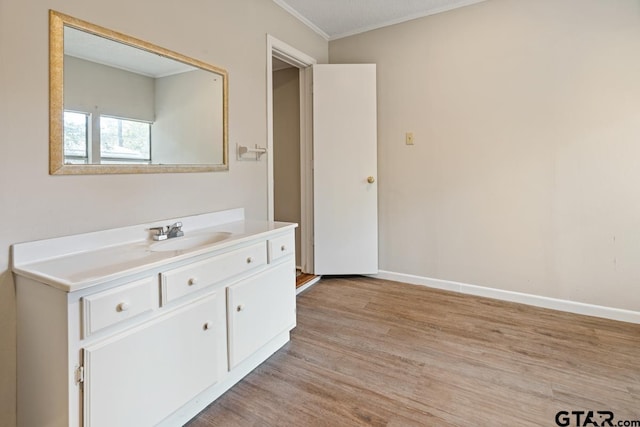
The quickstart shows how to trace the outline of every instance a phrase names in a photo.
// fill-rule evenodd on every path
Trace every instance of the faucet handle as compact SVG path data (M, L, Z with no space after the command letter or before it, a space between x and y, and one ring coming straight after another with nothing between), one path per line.
M182 224L182 222L175 222L175 223L167 227L167 238L171 238L180 237L184 235L183 231L181 230Z
M153 235L153 239L156 240L163 240L167 239L167 235L166 233L167 229L163 226L159 226L161 227L155 227L149 228L149 231L156 231L157 233Z

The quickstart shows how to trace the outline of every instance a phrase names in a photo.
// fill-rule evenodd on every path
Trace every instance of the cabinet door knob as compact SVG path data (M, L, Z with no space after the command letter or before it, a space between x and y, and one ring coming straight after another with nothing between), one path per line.
M375 182L375 178L373 176L369 176L367 179L367 182L371 184Z
M198 280L197 278L193 277L188 280L188 284L189 286L197 284Z
M286 245L282 245L280 249L284 252L286 249Z
M244 305L241 304L237 306L237 311L239 312L244 310Z
M249 264L253 262L253 261L252 257L248 257L246 260L246 263Z
M210 321L206 321L203 326L203 330L208 330L212 329L213 325L214 324Z
M126 302L121 302L116 306L116 310L119 312L123 312L128 310L130 308L130 304Z

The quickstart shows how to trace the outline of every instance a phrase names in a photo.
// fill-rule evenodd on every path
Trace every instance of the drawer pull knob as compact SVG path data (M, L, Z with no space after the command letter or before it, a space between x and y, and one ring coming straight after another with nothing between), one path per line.
M244 310L244 305L241 304L237 306L237 311L240 312Z
M193 277L195 278L190 278L188 281L188 285L191 286L197 284L198 281L197 278Z
M214 324L210 321L206 321L203 326L203 330L207 331L208 330L212 329L213 325Z
M116 310L119 312L123 312L129 310L130 306L130 304L126 302L122 302L117 305Z
M284 252L286 249L286 245L282 245L280 249Z
M253 261L252 257L248 257L246 260L247 265L248 264L251 264Z

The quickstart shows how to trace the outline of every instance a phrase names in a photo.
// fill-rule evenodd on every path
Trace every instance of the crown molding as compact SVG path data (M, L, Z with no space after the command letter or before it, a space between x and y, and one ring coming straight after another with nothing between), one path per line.
M486 1L487 0L461 0L442 7L412 14L373 25L362 27L351 31L331 36L330 35L328 40L332 41L385 27L398 24L417 19L445 12L462 7L467 6Z
M275 3L290 14L300 21L315 32L322 37L327 41L330 41L330 36L306 18L299 13L286 3L282 0L273 0L274 4Z

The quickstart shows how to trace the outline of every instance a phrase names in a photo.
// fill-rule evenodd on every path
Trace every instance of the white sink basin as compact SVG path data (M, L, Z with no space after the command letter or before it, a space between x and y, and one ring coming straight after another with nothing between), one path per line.
M178 237L154 243L149 246L149 250L153 252L178 251L192 250L197 249L219 242L228 238L232 234L228 232L209 232L205 233L202 233Z

